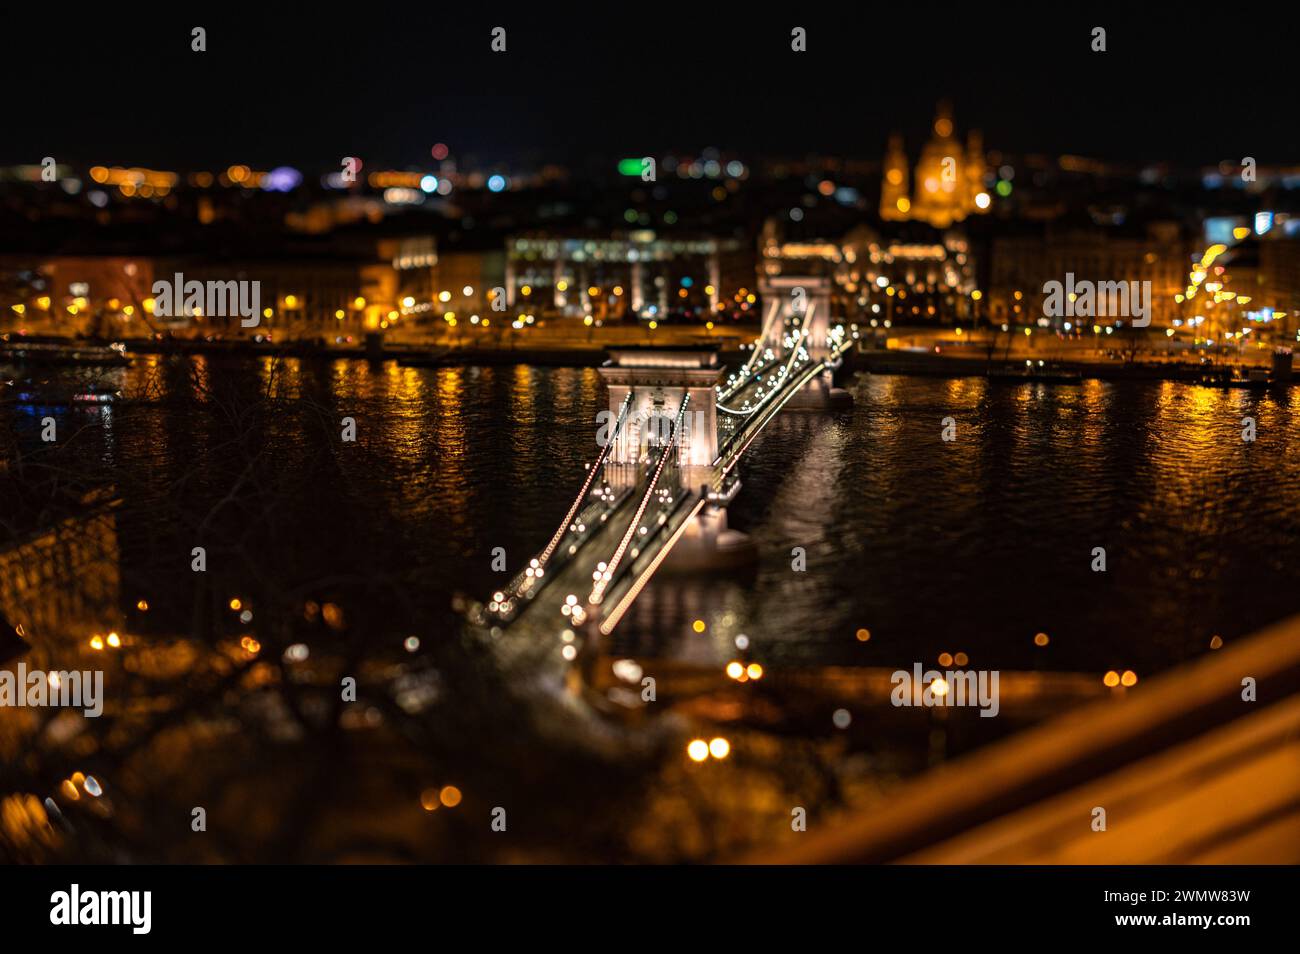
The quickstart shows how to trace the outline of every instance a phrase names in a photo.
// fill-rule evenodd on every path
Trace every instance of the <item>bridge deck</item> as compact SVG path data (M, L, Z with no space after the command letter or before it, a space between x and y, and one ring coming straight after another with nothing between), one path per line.
M533 563L546 571L541 579L518 577L510 583L508 600L514 600L522 585L527 596L495 617L500 625L519 626L521 618L550 620L548 612L560 612L569 596L575 597L583 615L594 608L603 632L609 632L676 542L686 523L705 504L699 486L681 487L677 449L688 397L679 408L669 449L652 453L650 464L641 466L633 490L614 508L592 505L592 480L607 466L634 466L630 463L613 465L607 444L587 478L568 523L597 513L604 525L585 536L561 529ZM717 408L730 424L706 484L712 492L723 492L727 476L749 444L800 388L826 369L835 366L849 343L837 329L826 357L814 358L800 343L813 309L809 309L786 340L787 349L754 354L741 375L720 396L741 401L745 413L728 413L719 401ZM633 401L630 390L620 409L618 432ZM602 562L612 567L613 578L598 582ZM643 521L635 534L626 536L634 518ZM663 462L672 461L662 483L657 479L665 469ZM672 502L651 495L667 491ZM769 315L769 325L779 316ZM496 600L488 608L495 613Z

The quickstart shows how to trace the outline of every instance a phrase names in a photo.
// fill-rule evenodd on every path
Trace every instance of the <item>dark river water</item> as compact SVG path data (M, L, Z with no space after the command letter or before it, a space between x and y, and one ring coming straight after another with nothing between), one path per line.
M572 702L538 709L527 676L464 632L453 599L483 599L506 578L491 565L500 546L512 574L550 537L596 451L596 414L607 402L596 370L516 367L410 368L353 361L145 359L105 377L129 399L103 410L0 406L13 464L3 476L14 541L49 495L105 484L117 498L110 551L88 569L70 565L5 613L18 623L51 593L95 587L103 607L75 605L32 639L30 665L106 667L107 714L57 738L0 711L1 797L55 796L66 824L55 839L0 832L15 857L205 861L464 860L688 860L727 857L777 839L792 803L833 811L871 806L900 778L987 741L986 729L899 723L885 700L823 698L817 679L842 667L903 669L962 652L972 668L1073 674L1097 687L1108 669L1149 677L1300 609L1300 434L1294 396L1156 382L1052 384L862 375L848 381L856 406L842 413L784 412L748 450L728 522L756 542L757 564L735 573L657 577L602 654L717 675L735 657L764 666L764 680L666 700L660 714L640 723ZM732 755L696 766L682 752L695 734L728 736ZM93 773L103 796L57 797L65 779ZM116 655L86 648L86 639L116 626L127 639ZM337 706L339 679L356 674L361 709ZM508 835L489 828L490 811L506 805L512 819ZM50 394L77 377L68 371L43 375ZM835 730L831 710L851 709L853 730ZM43 417L56 418L58 441L41 442ZM811 681L801 696L780 682L799 673ZM192 832L193 807L206 807L208 831ZM1256 440L1242 441L1243 417L1255 419ZM345 417L355 422L355 443L341 440ZM207 568L193 571L193 548L202 546Z

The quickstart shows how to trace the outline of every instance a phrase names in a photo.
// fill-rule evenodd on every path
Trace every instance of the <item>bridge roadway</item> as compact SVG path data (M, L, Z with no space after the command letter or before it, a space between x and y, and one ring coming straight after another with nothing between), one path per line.
M504 588L494 593L486 609L494 624L518 627L540 616L548 629L565 620L577 627L610 606L620 617L632 600L625 595L635 587L639 592L642 575L656 567L667 551L665 545L703 501L698 490L684 493L681 483L678 445L689 400L683 401L664 445L647 447L636 464L622 464L609 461L610 451L626 436L623 431L633 396L629 394L602 451L591 465L578 496L548 545Z

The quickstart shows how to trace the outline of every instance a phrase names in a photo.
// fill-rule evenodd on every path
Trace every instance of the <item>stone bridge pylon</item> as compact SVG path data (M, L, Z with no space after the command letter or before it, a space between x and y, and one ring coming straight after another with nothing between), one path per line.
M770 349L776 353L784 353L796 330L800 335L799 341L814 361L827 360L834 348L830 333L833 323L831 315L831 278L822 276L779 275L761 277L758 288L764 303L764 324L756 346L757 350ZM833 370L829 369L811 381L789 402L790 409L827 410L851 406L852 399L848 392L834 386Z
M635 481L638 464L644 462L650 450L667 442L684 399L688 399L678 443L678 462L683 490L701 497L702 507L686 527L671 556L668 566L682 569L745 562L753 557L749 537L727 528L726 505L740 487L738 478L730 482L725 496L717 492L716 481L720 445L716 393L723 371L716 346L610 348L610 361L598 369L608 388L608 420L615 421L628 394L633 395L625 424L617 436L609 457L612 480Z

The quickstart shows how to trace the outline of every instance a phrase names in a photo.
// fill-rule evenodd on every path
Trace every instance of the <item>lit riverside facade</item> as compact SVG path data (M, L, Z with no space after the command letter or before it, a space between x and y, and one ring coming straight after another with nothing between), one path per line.
M1048 281L1065 282L1067 273L1072 273L1077 281L1113 282L1126 281L1151 281L1151 328L1168 328L1183 313L1174 296L1183 291L1195 242L1175 223L1163 222L1117 236L1114 228L1049 225L1031 234L993 238L990 247L990 277L986 297L986 315L993 324L1036 324L1044 315L1044 286ZM1052 319L1057 325L1069 319Z

